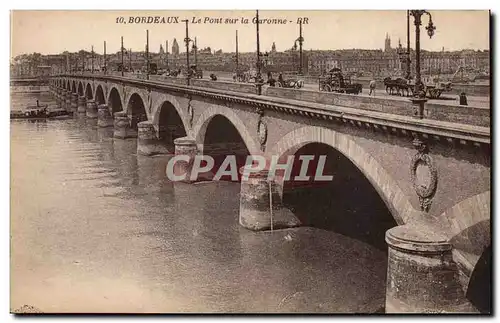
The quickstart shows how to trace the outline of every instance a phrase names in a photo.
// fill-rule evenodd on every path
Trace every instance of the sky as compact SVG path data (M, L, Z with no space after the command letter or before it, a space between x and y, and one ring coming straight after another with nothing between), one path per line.
M189 19L189 35L191 39L197 38L198 48L210 47L228 52L235 52L235 34L238 29L240 52L256 51L256 25L251 21L255 16L255 11L107 11L56 11L11 11L11 57L26 53L58 54L66 50L72 52L82 49L90 50L92 45L97 53L103 53L103 41L107 42L107 52L112 53L120 50L120 37L124 36L124 47L136 51L144 50L146 41L146 30L149 30L150 51L158 52L160 45L168 41L170 46L176 37L182 52L185 47L184 39L186 25L180 20ZM308 23L303 25L304 49L345 49L350 48L383 49L386 33L390 35L392 47L396 47L400 38L404 47L406 43L406 10L385 11L367 10L275 11L259 10L260 19L283 19L287 24L260 24L260 37L261 51L269 51L274 41L279 52L291 48L299 35L298 17L308 17ZM430 10L436 30L431 40L424 31L428 21L428 16L424 16L421 28L421 49L439 51L439 50L482 49L489 49L489 12L484 10ZM151 24L143 23L129 23L131 17L149 17L164 17L167 22L169 17L178 17L178 22ZM415 26L411 17L411 45L414 49ZM234 19L235 23L226 23L227 18ZM248 19L248 24L243 23L242 18ZM193 23L193 19L197 21L201 18L201 23ZM217 18L222 18L222 23L217 23ZM120 24L120 16L126 22Z

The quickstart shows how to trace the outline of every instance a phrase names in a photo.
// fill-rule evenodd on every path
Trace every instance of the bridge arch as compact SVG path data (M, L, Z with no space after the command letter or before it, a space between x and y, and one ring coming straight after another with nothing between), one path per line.
M312 126L306 126L292 131L287 134L278 141L270 150L270 155L276 155L281 157L287 155L293 155L301 148L309 144L321 144L329 146L346 158L352 163L371 184L382 200L397 224L400 225L407 223L417 212L413 207L406 196L386 170L366 151L347 135L335 131L327 128ZM283 182L278 184L283 188Z
M77 93L77 85L75 80L73 80L71 89L72 93Z
M78 84L78 88L77 93L79 96L84 96L84 87L82 82L79 82Z
M184 128L188 134L191 128L188 122L188 117L175 97L169 94L162 94L158 99L153 102L153 110L154 112L151 117L152 119L152 123L159 132L159 128L160 115L162 112L162 108L173 107L178 115L180 116ZM170 104L172 106L165 106L166 103Z
M137 93L133 93L130 97L127 104L127 114L130 120L130 125L132 129L137 131L138 126L136 125L140 122L149 120L146 111L145 104L141 96Z
M108 98L107 103L108 101L108 107L112 115L116 112L124 111L122 101L122 97L121 99L120 93L116 87L112 87L109 92Z
M152 122L157 131L158 137L161 141L165 143L167 147L172 149L174 145L173 141L178 138L187 136L189 129L186 123L186 119L181 108L180 110L177 102L174 103L165 99L155 110L155 112L152 118Z
M479 310L483 310L491 305L490 293L487 292L491 285L491 272L488 271L491 265L491 223L490 219L491 191L487 191L463 200L444 212L438 217L444 234L449 240L453 247L453 256L454 260L460 267L466 278L463 287L467 297Z
M102 104L106 104L106 101L104 91L102 85L98 84L95 91L95 100L98 105Z
M198 117L197 122L193 128L193 132L192 133L198 145L202 145L204 143L208 125L213 118L219 115L227 119L235 128L238 132L250 154L260 154L260 147L253 138L246 125L232 109L224 106L210 105L208 108L204 109L202 114Z
M92 87L91 83L87 83L85 92L85 96L87 100L92 100L93 98L93 94Z

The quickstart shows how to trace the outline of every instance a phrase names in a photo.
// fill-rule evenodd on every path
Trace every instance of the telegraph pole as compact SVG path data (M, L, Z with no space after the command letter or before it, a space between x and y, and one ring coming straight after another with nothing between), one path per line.
M303 49L302 51L303 40L304 40L302 36L302 20L300 20L299 23L299 40L298 38L299 44L299 49L300 53L299 56L300 60L299 69L299 75L302 75L303 71Z
M123 35L121 38L121 74L123 78L124 74L124 54L123 49L124 51L123 42Z
M194 45L193 47L194 51L195 65L198 66L197 53L197 39L195 36Z
M410 39L410 10L407 10L407 52L406 71L406 79L410 80L409 79L411 74L411 58Z
M238 48L238 30L236 30L236 74L238 79L239 67L239 59L238 55L239 57Z
M146 79L149 80L150 67L149 58L149 30L146 30L146 61L147 65L146 74Z
M260 96L262 88L261 79L261 67L260 56L261 56L260 52L259 23L259 12L260 11L256 10L256 31L257 51L257 79L257 83L258 93Z
M186 24L186 36L184 40L186 45L186 55L187 71L187 85L191 84L190 83L189 63L189 43L191 40L189 37L188 20L186 19L187 20L183 20Z

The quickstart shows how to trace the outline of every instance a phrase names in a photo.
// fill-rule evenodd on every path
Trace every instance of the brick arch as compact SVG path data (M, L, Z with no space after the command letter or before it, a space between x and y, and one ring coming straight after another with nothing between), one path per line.
M78 88L76 80L74 80L72 81L71 92L73 93L77 93Z
M453 257L467 277L466 287L473 271L482 253L491 243L491 226L490 219L491 191L487 191L482 193L468 198L458 203L444 212L438 217L444 234L453 246Z
M103 96L104 100L104 104L107 104L107 95L106 90L104 85L98 82L96 86L94 86L93 97L97 104L97 101L98 89L101 89Z
M88 101L89 99L94 100L95 98L94 91L94 87L92 83L93 82L87 82L83 84L85 84L85 88L84 95L87 99ZM90 86L90 95L93 97L89 98L87 97L88 93L87 91Z
M246 125L232 109L224 106L214 105L210 105L208 108L204 109L202 114L197 119L192 131L192 136L196 141L199 146L203 144L207 127L212 118L217 115L221 115L227 118L232 123L239 133L243 140L250 154L260 154L260 148L252 136Z
M167 94L162 94L159 99L155 100L153 104L152 111L153 111L152 118L152 123L156 130L159 131L159 119L162 105L167 102L173 106L180 117L182 121L185 130L188 135L191 130L188 121L188 117L184 111L181 107L178 101L174 96Z
M144 95L142 91L138 90L133 90L131 91L127 91L124 99L122 100L125 102L124 109L127 113L129 116L131 113L131 111L128 111L128 107L131 99L134 94L137 94L141 99L145 110L148 115L148 119L149 117L149 110L148 112L149 102L148 97Z
M414 218L420 218L404 193L399 187L397 183L381 165L368 153L349 136L327 128L311 126L305 126L292 131L288 133L283 137L269 150L268 155L274 155L281 156L286 153L294 154L299 149L307 144L314 143L320 143L328 145L340 152L346 157L356 166L375 188L379 195L386 205L396 222L400 225L410 222ZM283 183L279 183L281 187Z
M79 95L77 96L85 96L86 85L84 81L80 81L78 82L77 83L77 92L75 92ZM82 89L81 94L80 92L80 88Z
M126 107L124 103L124 99L123 94L120 90L120 88L116 85L111 85L108 90L105 94L105 99L111 114L113 113L112 110L110 99L111 94L113 89L115 89L117 92L119 96L122 108L122 111L126 111Z

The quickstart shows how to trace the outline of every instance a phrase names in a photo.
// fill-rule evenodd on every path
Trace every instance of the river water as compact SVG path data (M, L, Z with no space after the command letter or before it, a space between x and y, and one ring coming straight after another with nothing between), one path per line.
M136 139L114 140L110 129L100 129L83 118L70 118L62 120L32 121L11 121L11 311L28 304L44 312L143 313L220 312L241 313L374 313L384 308L387 253L368 244L334 232L310 227L254 233L238 225L239 184L226 182L198 184L170 183L164 174L169 156L146 157L136 155Z

